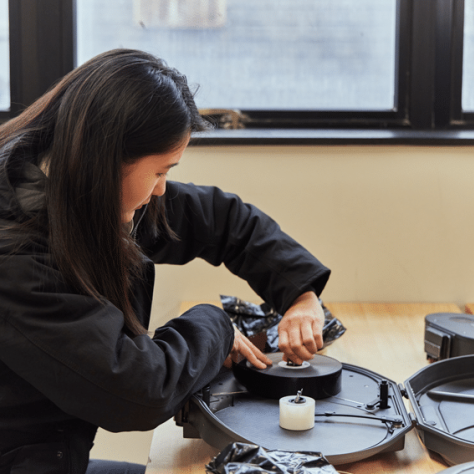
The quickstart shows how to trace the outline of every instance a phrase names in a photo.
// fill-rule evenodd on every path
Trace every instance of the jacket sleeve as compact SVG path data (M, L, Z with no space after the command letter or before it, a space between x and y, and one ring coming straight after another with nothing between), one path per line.
M319 296L328 280L330 271L305 249L280 229L277 223L254 206L242 202L238 196L224 192L217 188L169 182L165 196L168 221L172 229L177 233L179 240L173 241L163 238L155 240L138 229L139 240L150 258L156 263L184 264L198 257L216 266L223 263L231 272L247 281L253 290L276 310L283 314L297 297L305 291L312 290Z
M47 256L14 255L1 258L0 270L4 276L0 291L0 359L12 370L28 382L65 412L111 431L142 430L152 429L175 414L190 395L209 383L219 371L232 346L234 332L228 316L219 308L209 305L198 306L158 329L152 338L147 335L131 337L125 333L123 314L109 302L100 303L91 297L75 294L63 283L58 272L48 264Z

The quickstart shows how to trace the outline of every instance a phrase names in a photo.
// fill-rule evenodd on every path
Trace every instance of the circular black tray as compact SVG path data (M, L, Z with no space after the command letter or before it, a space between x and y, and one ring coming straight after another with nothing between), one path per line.
M238 382L230 371L222 372L211 384L210 389L209 406L198 396L192 397L193 406L188 414L189 422L198 429L201 436L206 442L221 450L231 442L239 441L258 445L268 449L292 451L307 451L323 453L330 463L337 464L356 461L386 450L398 450L404 448L404 434L412 428L412 422L405 409L399 389L395 383L388 379L388 407L383 409L371 405L379 398L379 384L385 379L375 373L343 363L342 376L342 389L337 395L316 401L315 415L315 425L313 429L301 432L285 430L279 426L279 409L278 400L268 399L250 393Z
M199 436L215 448L222 449L230 443L239 441L259 445L265 448L290 451L309 451L322 453L330 463L337 465L361 460L379 453L404 449L405 435L415 425L421 439L427 448L441 455L448 465L470 462L474 461L474 354L435 362L425 367L405 381L405 387L400 387L394 382L366 369L342 363L341 392L316 402L314 429L300 432L283 430L279 425L279 413L278 400L269 399L247 391L228 369L222 371L201 394L193 396L181 423L192 436ZM381 384L388 388L387 408L377 405ZM402 393L409 399L415 413L408 414L404 405ZM435 392L447 393L451 395L441 395Z

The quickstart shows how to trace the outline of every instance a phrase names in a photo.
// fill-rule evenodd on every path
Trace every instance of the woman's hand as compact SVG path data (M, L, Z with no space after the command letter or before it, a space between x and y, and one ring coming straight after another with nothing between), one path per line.
M248 360L254 366L259 369L265 369L268 365L272 365L272 361L263 353L246 337L240 332L236 326L234 326L235 335L233 348L224 363L224 366L230 368L232 365L232 361L237 363L244 358Z
M313 292L306 292L296 299L292 305L287 311L280 322L278 327L279 339L279 348L284 354L283 358L286 362L289 359L296 364L301 365L303 361L312 359L315 353L323 347L323 339L322 334L325 318L323 310L315 293Z

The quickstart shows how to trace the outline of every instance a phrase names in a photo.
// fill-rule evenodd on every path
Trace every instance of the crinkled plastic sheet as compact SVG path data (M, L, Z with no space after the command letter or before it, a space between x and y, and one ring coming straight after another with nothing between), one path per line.
M268 450L256 445L241 443L231 443L214 458L206 467L207 474L260 474L337 474L335 468L319 453L311 453L303 452L299 453L274 450Z
M266 331L266 342L264 352L270 353L279 351L278 345L279 341L278 336L278 324L283 317L266 303L258 305L245 301L233 296L227 296L221 295L220 297L223 308L242 333L249 338ZM325 321L323 329L323 337L324 347L328 346L345 333L346 329L340 320L333 316L329 310L319 298L325 315Z

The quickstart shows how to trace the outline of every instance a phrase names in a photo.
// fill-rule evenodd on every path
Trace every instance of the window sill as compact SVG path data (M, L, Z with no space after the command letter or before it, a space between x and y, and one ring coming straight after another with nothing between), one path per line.
M195 146L240 145L382 145L395 144L435 146L462 145L474 145L474 130L427 130L423 131L379 129L253 129L244 129L242 130L217 130L195 134L192 139L190 145Z

